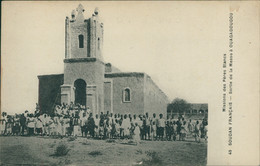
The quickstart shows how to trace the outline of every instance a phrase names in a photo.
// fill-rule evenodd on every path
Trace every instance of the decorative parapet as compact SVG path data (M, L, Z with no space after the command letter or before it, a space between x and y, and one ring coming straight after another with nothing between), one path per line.
M64 63L69 63L84 62L96 62L97 61L103 64L106 64L100 60L96 58L90 57L86 58L76 58L64 59Z

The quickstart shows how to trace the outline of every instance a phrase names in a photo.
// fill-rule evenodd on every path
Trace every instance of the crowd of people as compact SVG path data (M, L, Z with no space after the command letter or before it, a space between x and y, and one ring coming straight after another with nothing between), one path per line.
M14 116L8 115L3 111L0 126L0 134L7 136L12 135L31 136L35 135L46 136L60 136L58 137L73 136L77 137L79 136L100 139L134 139L137 143L141 140L152 140L185 141L188 136L195 138L195 142L200 142L201 138L207 140L208 123L206 117L202 120L185 120L184 116L180 116L176 119L172 116L167 115L165 119L163 115L154 113L151 116L147 113L138 115L134 114L123 114L117 113L115 114L108 112L94 115L89 108L84 106L71 104L63 104L61 105L56 105L52 114L41 113L38 104L34 113L30 113L27 111L21 114L15 114Z

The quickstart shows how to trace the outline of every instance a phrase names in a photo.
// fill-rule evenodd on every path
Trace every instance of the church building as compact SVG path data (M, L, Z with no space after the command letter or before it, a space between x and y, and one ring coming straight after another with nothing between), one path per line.
M99 17L99 10L96 8L91 18L84 19L84 7L80 4L77 9L72 11L70 18L66 16L65 23L65 49L64 70L64 74L44 75L38 76L39 82L39 91L38 102L42 112L48 112L53 109L55 104L71 103L80 104L90 108L91 111L95 114L108 111L114 113L127 114L125 113L138 114L143 114L147 112L151 115L153 113L166 115L167 111L168 98L165 94L153 81L147 74L138 72L122 72L118 69L109 63L104 62L102 52L103 44L104 26Z

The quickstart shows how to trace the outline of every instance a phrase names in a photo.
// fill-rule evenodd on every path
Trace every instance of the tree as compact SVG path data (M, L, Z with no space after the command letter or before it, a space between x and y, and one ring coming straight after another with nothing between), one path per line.
M190 110L190 106L189 102L188 104L186 100L178 98L175 98L169 105L168 103L167 109L167 113L170 114L174 114L178 113L179 115L183 115L184 113L189 111Z

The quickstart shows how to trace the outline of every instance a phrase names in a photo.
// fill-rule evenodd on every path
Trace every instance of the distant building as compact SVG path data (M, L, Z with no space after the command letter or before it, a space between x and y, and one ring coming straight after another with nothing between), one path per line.
M110 64L104 62L102 53L103 45L103 34L104 26L102 22L100 21L98 9L95 9L94 13L91 18L85 19L83 14L84 10L83 6L80 4L77 9L72 11L71 18L66 17L65 22L65 49L64 70L64 74L38 76L39 82L39 96L38 101L42 112L48 112L52 110L55 104L70 103L80 104L90 107L90 109L94 114L102 112L110 112L123 114L127 113L136 114L142 114L146 112L159 114L160 113L166 114L167 106L169 102L168 98L151 79L147 74L136 72L120 72L120 70Z
M208 104L204 103L201 104L197 103L192 103L190 104L190 108L189 112L186 113L191 114L207 114L208 112Z
M174 118L176 118L180 116L180 115L184 115L186 119L187 118L196 119L200 119L207 118L208 116L208 104L204 103L188 103L189 105L189 110L182 112L184 113L179 113L178 111L173 109L174 110L169 110L167 113L168 116L169 114L169 117L172 117L173 114Z

